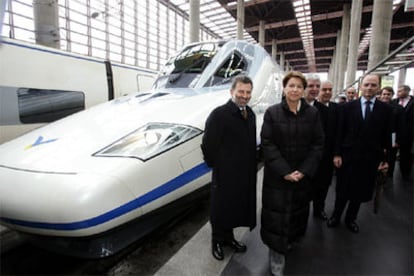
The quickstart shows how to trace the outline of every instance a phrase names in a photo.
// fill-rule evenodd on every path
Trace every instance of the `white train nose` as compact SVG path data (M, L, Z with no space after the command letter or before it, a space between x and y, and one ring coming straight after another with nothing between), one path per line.
M135 198L126 187L117 179L108 176L88 173L74 174L59 174L23 171L4 167L0 167L0 175L2 179L12 179L14 189L9 189L10 185L6 183L0 184L0 212L1 222L11 228L37 234L53 234L57 236L83 236L95 234L106 230L141 214L139 207L129 206L128 210L124 206ZM31 179L30 183L26 179Z

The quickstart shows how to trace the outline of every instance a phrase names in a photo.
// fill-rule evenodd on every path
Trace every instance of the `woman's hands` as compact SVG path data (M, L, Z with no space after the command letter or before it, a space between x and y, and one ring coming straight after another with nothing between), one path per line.
M291 182L299 182L302 178L303 180L304 174L299 171L298 172L297 170L293 172L284 176L284 179Z

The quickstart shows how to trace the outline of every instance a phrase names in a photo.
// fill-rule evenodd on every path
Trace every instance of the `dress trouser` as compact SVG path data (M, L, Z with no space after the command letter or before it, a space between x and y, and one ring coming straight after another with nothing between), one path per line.
M315 213L320 213L318 212L324 211L325 207L325 199L326 199L329 188L329 186L324 186L322 187L317 187L313 188L313 209Z
M392 178L393 176L394 171L395 167L396 157L398 149L398 148L393 147L390 152L388 156L389 158L389 166L387 174L387 176Z
M345 217L345 221L347 222L351 222L356 220L360 207L361 202L358 200L349 200L348 206L347 209ZM339 221L341 217L346 205L348 201L348 199L345 198L339 195L340 196L337 195L336 197L334 210L333 217L337 218Z
M222 242L231 241L234 239L233 228L224 228L215 224L211 223L212 229L212 240L215 242Z
M322 164L313 180L312 191L312 196L313 206L314 212L318 213L324 210L325 206L325 202L330 185L331 185L333 173L333 164ZM332 163L332 158L329 158L330 162Z
M409 178L410 176L412 164L412 155L410 149L411 149L411 145L400 145L400 154L399 158L401 174L404 179Z

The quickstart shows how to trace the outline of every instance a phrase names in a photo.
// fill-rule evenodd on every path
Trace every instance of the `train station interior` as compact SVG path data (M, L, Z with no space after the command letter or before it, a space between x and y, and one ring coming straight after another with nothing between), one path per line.
M352 86L359 93L362 78L369 74L381 75L381 87L390 86L397 92L403 85L411 87L409 94L414 99L414 1L410 0L280 0L118 0L114 1L102 0L7 0L0 2L0 94L0 137L0 154L19 144L9 144L29 131L38 129L40 123L51 123L70 114L110 101L116 104L135 93L146 102L169 94L164 86L154 96L152 92L179 52L186 45L215 41L221 46L227 41L240 40L262 47L270 57L280 76L276 87L281 87L281 79L287 71L301 71L305 76L314 74L332 83L332 102L338 102ZM192 208L169 220L140 240L119 253L101 260L91 259L84 260L47 250L31 244L25 234L7 227L8 223L21 223L22 227L38 224L47 229L48 223L29 222L10 219L2 213L8 211L8 206L0 201L0 275L273 275L269 265L269 248L263 243L260 231L261 223L263 168L257 173L257 226L251 230L243 226L235 230L235 238L247 246L247 252L237 253L229 247L224 247L224 261L213 258L211 244L212 232L209 216L210 201L208 194L191 204ZM414 275L414 161L409 177L401 174L398 152L393 174L375 191L377 198L361 205L358 219L359 233L352 233L343 222L333 228L327 226L327 221L314 216L311 206L305 236L293 246L286 258L285 275ZM6 108L6 93L37 92L40 77L53 75L42 62L54 62L45 58L44 53L71 58L86 68L89 61L100 65L93 69L105 75L113 71L112 83L106 79L104 88L114 86L100 98L90 102L80 92L79 85L67 89L71 94L55 100L71 102L58 104L74 110L49 117L47 122L44 116L27 116L27 122L21 119L15 127L16 119L8 114L14 108ZM20 64L19 55L6 54L5 49L17 45L40 54L31 80L29 68L14 68L30 64L31 57ZM334 211L336 176L334 172L326 201L325 211L329 217ZM94 156L110 155L116 145L129 142L124 134L120 139L91 153ZM177 178L195 174L194 169L188 170L192 154L178 157L183 171ZM14 167L4 163L0 156L0 192L7 176L1 172ZM36 142L26 147L23 156L30 147L55 142L40 135ZM147 164L163 154L163 149L150 156L137 158ZM162 167L148 170L155 175L161 175L168 170L168 161ZM190 126L186 131L195 138L204 131ZM52 71L72 74L70 70L57 63ZM66 77L54 80L61 84L48 88L48 93L59 90ZM118 77L124 69L135 71L128 78ZM164 177L163 183L175 185L176 178L170 180ZM85 80L89 78L86 70L78 72ZM20 72L25 75L12 80L10 76ZM179 79L191 66L174 76ZM36 172L36 169L15 169L26 172ZM122 117L119 129L128 120ZM30 82L31 88L23 82L26 77ZM161 194L165 189L156 189L154 193ZM97 122L104 125L107 117ZM414 155L414 143L410 154ZM63 172L69 176L76 173Z

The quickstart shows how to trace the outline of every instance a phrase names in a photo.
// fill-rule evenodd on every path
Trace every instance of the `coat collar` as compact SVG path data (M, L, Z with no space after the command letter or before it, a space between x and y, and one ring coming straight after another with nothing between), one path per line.
M300 108L297 114L300 114L304 112L310 105L306 102L304 98L301 98L300 101ZM290 110L285 97L282 100L282 107L284 110L293 113Z

